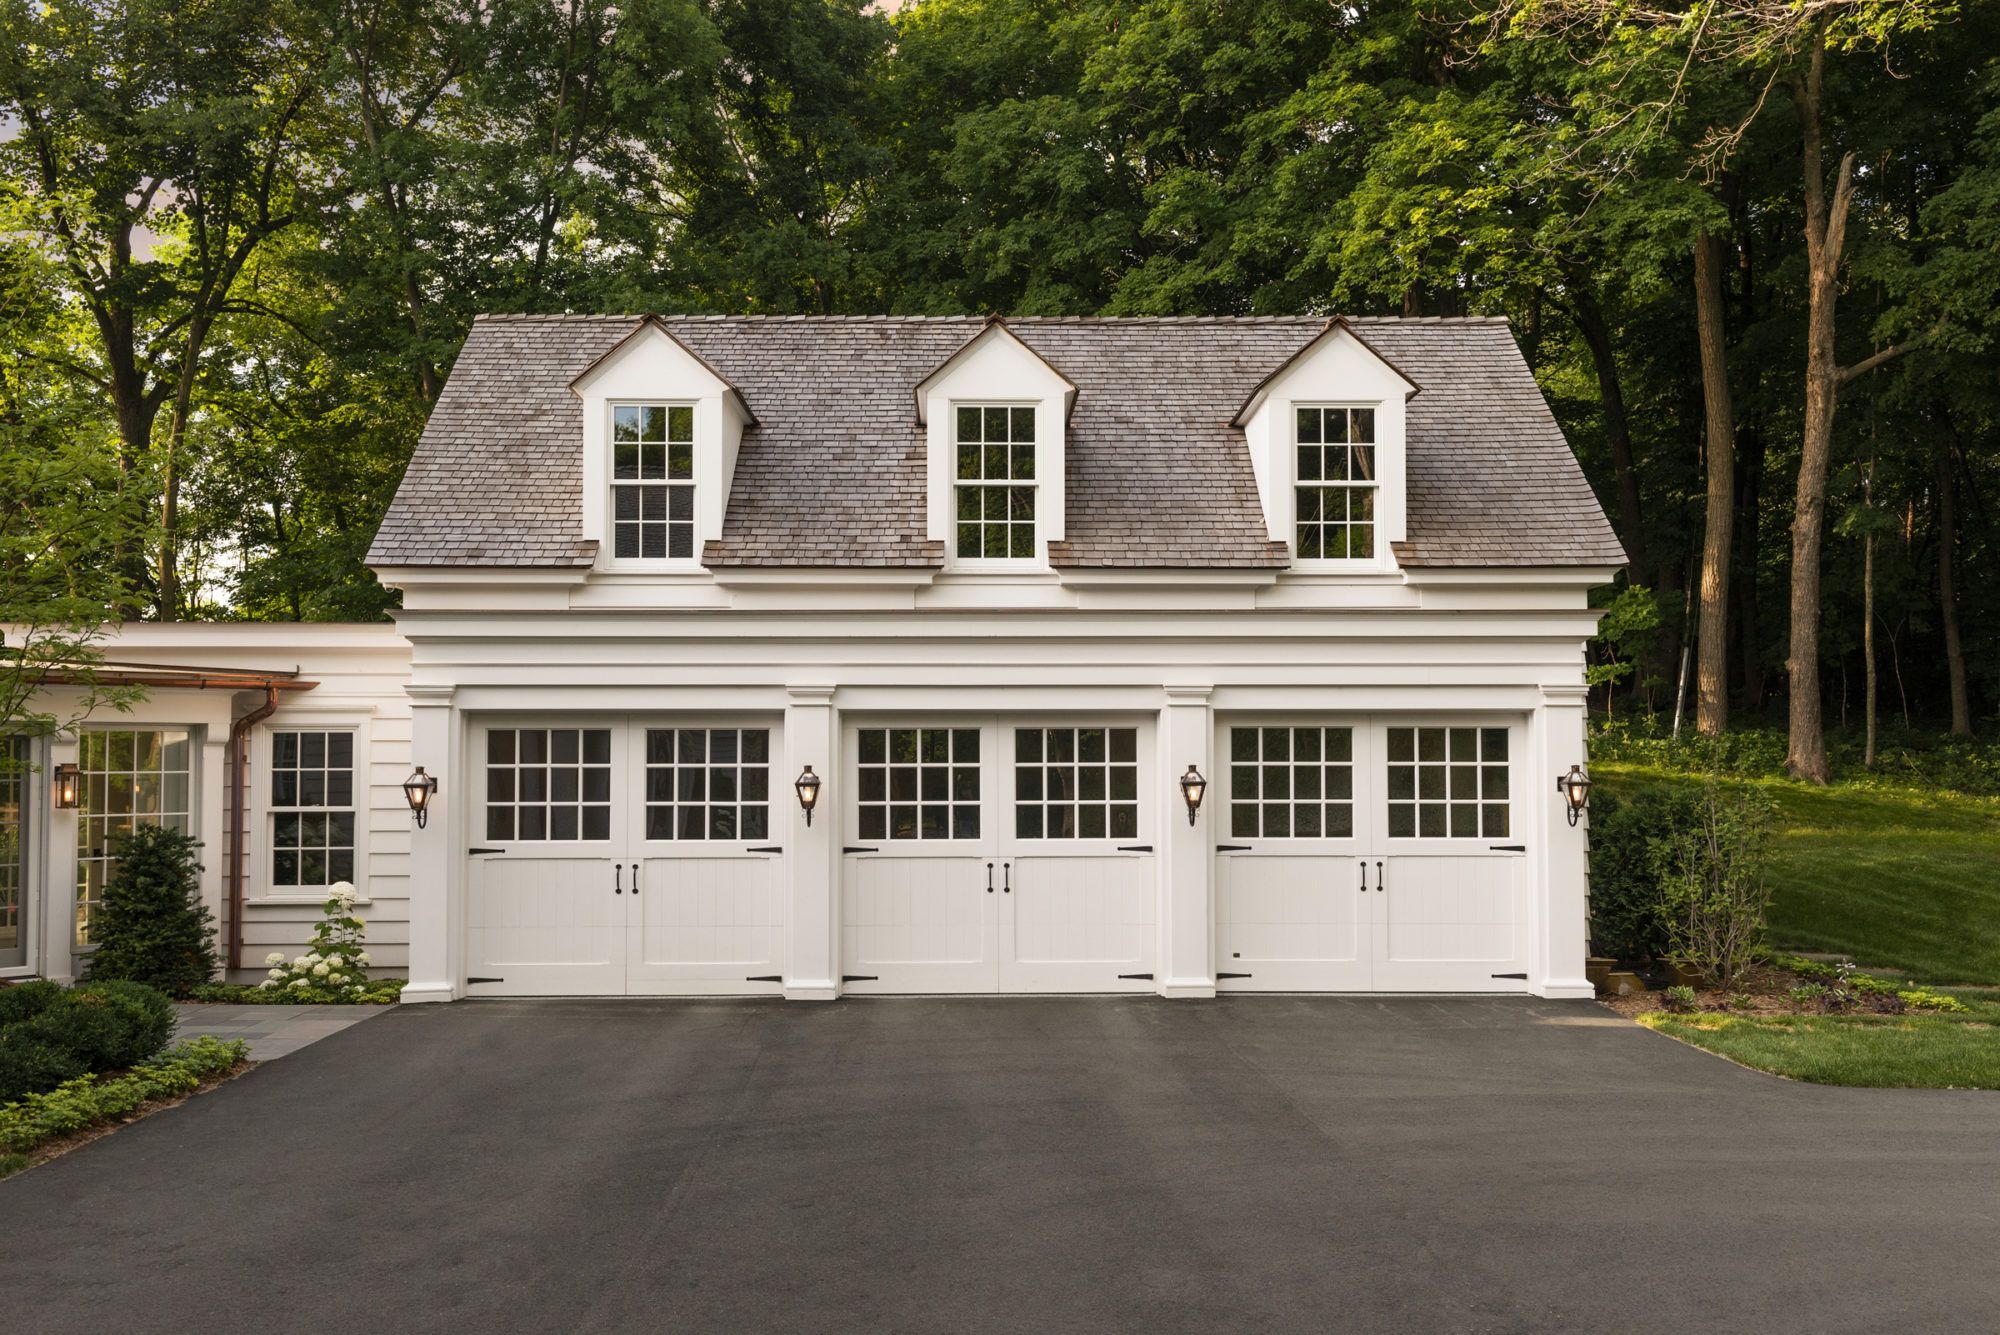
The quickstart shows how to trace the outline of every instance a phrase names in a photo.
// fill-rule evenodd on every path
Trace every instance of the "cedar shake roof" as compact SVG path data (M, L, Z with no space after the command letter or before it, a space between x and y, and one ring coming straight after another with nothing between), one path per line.
M722 534L703 551L706 565L936 567L944 544L925 538L925 434L912 415L911 390L986 325L980 317L666 317L660 323L752 404L758 421L743 434ZM1230 418L1262 382L1328 328L1324 317L1122 318L1009 318L1007 328L1078 386L1068 432L1066 540L1049 544L1055 566L1256 568L1286 565L1285 544L1269 542L1243 433ZM596 550L581 537L582 404L569 385L639 326L642 316L483 316L476 319L368 556L372 566L588 567ZM1502 319L1351 319L1355 334L1423 390L1408 400L1408 539L1394 550L1403 566L1623 565L1625 556Z

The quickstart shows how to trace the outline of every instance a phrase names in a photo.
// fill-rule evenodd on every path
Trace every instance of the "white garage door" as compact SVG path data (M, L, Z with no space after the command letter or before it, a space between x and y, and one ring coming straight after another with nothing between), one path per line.
M1154 836L1152 732L1147 720L1089 719L1012 720L945 718L866 721L849 724L843 824L843 966L846 989L853 992L1144 991L1152 988L1158 919Z
M472 747L480 769L467 907L467 983L471 995L714 994L779 991L783 914L779 846L770 841L774 728L764 723L595 718L589 721L498 721L474 728Z
M1217 978L1221 990L1376 991L1520 991L1526 989L1526 845L1516 829L1520 728L1508 722L1364 718L1225 720L1218 738L1218 754L1227 757L1216 871Z

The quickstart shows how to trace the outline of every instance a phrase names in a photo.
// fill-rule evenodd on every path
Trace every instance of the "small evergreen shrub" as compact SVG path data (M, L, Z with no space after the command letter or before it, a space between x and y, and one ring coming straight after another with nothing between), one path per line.
M32 1018L46 1009L65 993L65 989L60 984L47 980L35 979L7 987L0 987L0 1029Z
M88 1072L87 1064L75 1054L27 1032L24 1024L0 1030L0 1105L9 1104L27 1095L51 1089Z
M1653 844L1654 866L1663 892L1671 959L1725 989L1732 988L1763 952L1770 888L1762 873L1768 860L1775 809L1769 797L1754 787L1726 789L1712 779L1703 789L1690 824Z
M70 1004L100 1007L116 1015L127 1030L125 1040L106 1053L108 1066L127 1066L149 1059L165 1047L174 1033L177 1017L171 999L155 988L122 980L99 980L85 983L70 991Z
M1592 948L1595 954L1623 961L1663 958L1669 947L1664 894L1654 855L1655 846L1693 824L1698 795L1684 785L1652 784L1622 795L1601 790L1593 795L1590 816L1590 925Z
M128 980L153 986L173 997L185 997L193 988L210 980L217 970L212 916L199 899L198 841L186 833L163 826L142 826L124 837L116 848L117 868L104 889L101 913L93 930L99 944L89 963L88 978Z

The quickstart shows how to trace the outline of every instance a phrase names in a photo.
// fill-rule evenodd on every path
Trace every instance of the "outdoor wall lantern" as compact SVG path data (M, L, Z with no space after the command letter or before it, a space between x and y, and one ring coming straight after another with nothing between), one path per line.
M53 773L53 805L59 809L76 809L80 803L80 767L74 763L63 763L55 766Z
M1568 824L1574 828L1587 806L1588 796L1592 781L1580 765L1573 764L1567 773L1558 777L1556 786L1565 801Z
M429 804L439 787L437 777L427 773L424 767L418 765L412 775L401 784L418 829L426 826Z
M1195 764L1190 764L1178 782L1186 805L1190 826L1195 823L1197 814L1203 802L1208 781L1200 773Z
M813 771L812 766L806 764L801 774L795 781L794 787L808 827L811 823L822 781Z

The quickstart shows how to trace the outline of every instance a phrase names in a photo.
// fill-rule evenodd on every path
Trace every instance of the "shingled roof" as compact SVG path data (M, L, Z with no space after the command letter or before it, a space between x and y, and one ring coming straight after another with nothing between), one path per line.
M666 317L665 326L739 390L758 420L743 436L722 533L703 553L708 566L939 566L943 544L925 537L925 435L912 416L910 389L983 327L978 317ZM1229 419L1255 387L1327 327L1323 317L1154 318L1017 318L1007 327L1078 386L1068 433L1066 540L1049 545L1056 566L1260 568L1286 564L1285 545L1269 541L1243 434ZM634 330L641 316L484 316L476 320L368 556L371 566L583 567L595 560L595 545L581 539L582 408L570 382ZM1423 390L1408 402L1409 537L1395 551L1404 566L1622 565L1626 558L1502 319L1352 318L1356 333Z

